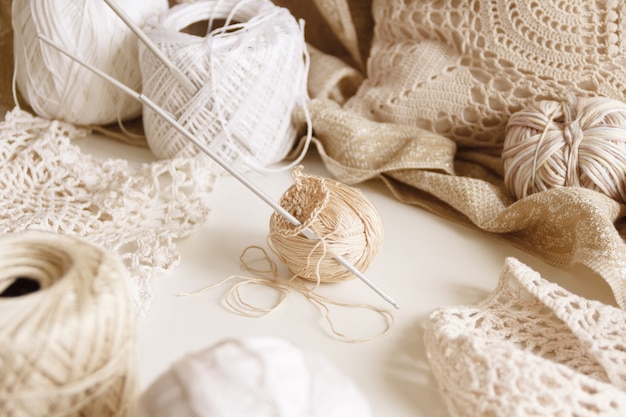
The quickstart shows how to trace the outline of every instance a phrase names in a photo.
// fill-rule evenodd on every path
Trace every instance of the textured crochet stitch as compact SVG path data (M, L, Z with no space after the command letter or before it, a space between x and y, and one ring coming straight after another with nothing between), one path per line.
M452 417L492 417L553 416L617 417L626 415L626 351L624 347L624 335L626 331L626 312L618 308L572 294L555 283L551 283L516 259L508 258L502 271L498 287L482 302L475 306L444 307L432 313L426 327L425 342L430 363Z
M16 107L6 114L5 121L0 124L0 227L0 233L9 233L27 230L42 230L82 237L106 248L120 256L129 270L136 303L141 314L147 309L151 295L150 279L169 270L180 260L174 241L191 233L206 220L209 213L207 195L212 189L215 178L203 170L202 165L194 158L157 161L134 167L126 160L118 159L101 160L80 150L72 141L90 133L66 123L36 117Z

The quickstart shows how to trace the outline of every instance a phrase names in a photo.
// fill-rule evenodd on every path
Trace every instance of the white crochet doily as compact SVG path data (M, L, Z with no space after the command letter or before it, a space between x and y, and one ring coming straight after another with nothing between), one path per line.
M524 417L535 416L626 417L626 312L615 307L577 296L542 278L539 274L517 260L509 257L504 266L498 286L488 298L476 306L446 307L433 312L426 326L425 341L428 358L451 415L457 417Z
M190 158L156 161L132 168L127 160L119 159L102 160L84 153L71 141L89 133L66 123L36 117L16 107L7 113L0 125L0 233L12 233L28 230L41 230L82 237L107 249L121 257L129 270L135 299L139 312L144 314L151 297L150 279L171 269L180 260L174 240L184 237L206 221L209 212L208 197L216 178L208 173L199 159Z

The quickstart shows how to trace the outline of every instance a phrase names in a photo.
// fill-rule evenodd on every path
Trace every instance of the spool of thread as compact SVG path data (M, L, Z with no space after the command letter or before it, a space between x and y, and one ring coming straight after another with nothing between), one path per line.
M371 412L367 400L350 379L341 373L321 354L280 339L268 338L229 339L205 349L188 355L177 362L151 384L141 397L141 410L146 417L291 417L295 416L320 417L370 416Z
M143 84L143 93L174 116L184 127L201 140L226 163L238 169L269 166L284 159L294 145L298 128L292 121L292 113L306 103L307 58L303 33L298 23L287 9L275 6L270 0L200 0L195 2L176 5L144 27L145 34L174 65L181 70L196 87L196 91L188 92L162 62L149 48L140 44L140 62ZM189 157L197 154L196 148L166 121L145 106L143 116L148 146L158 158ZM204 35L194 29L204 23L208 25ZM220 168L208 161L220 173Z
M0 409L5 416L31 416L62 417L75 416L133 416L136 411L135 329L136 315L128 286L128 275L121 261L99 248L73 237L49 233L32 232L4 235L0 240L0 388Z
M558 187L583 187L598 191L621 203L626 202L626 104L616 100L603 97L573 97L568 100L561 101L545 100L534 103L512 115L507 125L502 155L505 185L516 198L520 199L534 193Z
M139 89L141 85L141 74L138 61L137 38L132 32L103 1L47 0L13 0L12 11L12 21L14 32L14 51L17 85L22 97L38 116L62 120L79 125L106 124L140 116L142 106L135 100L72 60L53 49L42 45L37 35L41 33L67 49L76 53L90 63L119 79L127 85ZM168 8L168 0L117 0L119 4L136 23L142 24L151 16L162 12Z
M286 265L291 273L301 278L312 281L333 282L354 278L353 274L332 257L333 252L341 256L362 272L367 269L381 248L384 234L382 222L375 208L359 190L334 180L313 175L302 174L302 167L298 167L292 171L294 183L281 197L278 203L301 222L301 226L296 227L278 213L273 213L270 219L269 239L280 261ZM308 226L321 240L309 240L301 232Z

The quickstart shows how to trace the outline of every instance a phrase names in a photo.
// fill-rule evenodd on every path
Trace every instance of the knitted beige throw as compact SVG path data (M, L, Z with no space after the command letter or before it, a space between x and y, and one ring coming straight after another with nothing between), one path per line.
M515 417L552 417L556 416L621 417L626 415L626 353L623 340L626 329L626 311L577 296L550 282L515 259L509 258L503 268L498 286L484 301L474 306L445 307L432 313L426 327L425 342L429 362L446 400L451 416L458 417L498 416Z
M619 305L626 308L626 257L624 207L596 192L578 188L555 189L515 201L504 186L500 154L508 117L532 100L546 98L561 100L566 94L601 95L626 102L626 41L622 39L626 23L626 12L619 1L588 2L584 0L539 1L505 0L426 0L412 1L390 0L313 0L304 2L283 1L296 14L307 18L308 40L314 47L309 84L313 125L320 152L329 170L340 180L350 184L380 177L400 201L423 207L443 217L492 234L561 268L582 263L603 277L611 287ZM343 49L329 45L329 32ZM371 41L370 56L362 54ZM311 11L311 1L318 7Z

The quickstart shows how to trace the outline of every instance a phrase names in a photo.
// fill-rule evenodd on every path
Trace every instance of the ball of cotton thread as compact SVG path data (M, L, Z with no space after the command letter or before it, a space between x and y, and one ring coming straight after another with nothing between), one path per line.
M603 97L571 97L563 101L543 100L530 105L512 115L507 125L502 155L505 185L518 200L534 193L558 187L585 187L602 193L621 203L626 202L626 103Z
M384 235L383 224L374 206L361 191L334 180L314 175L303 174L301 165L292 171L294 183L281 197L278 203L300 221L302 226L295 226L278 213L273 213L270 219L269 239L278 258L294 275L307 280L319 282L335 282L353 278L355 275L334 259L333 254L339 254L360 271L365 271L376 257L382 245ZM301 233L305 228L310 228L321 240L310 240Z
M3 236L0 240L0 364L0 408L6 416L28 416L65 417L73 416L130 417L135 416L137 391L135 361L136 315L128 286L129 277L121 261L98 247L73 237L50 233L31 231ZM39 289L16 296L8 296L10 286L17 284L21 278L37 282Z
M141 76L138 59L137 38L118 16L103 1L47 0L14 0L12 7L12 20L14 35L15 78L21 96L37 115L80 125L101 125L130 119L140 116L141 104L114 86L59 52L41 43L37 36L41 33L130 87L140 90ZM141 25L151 16L162 12L168 8L168 0L117 0L119 4L136 23Z
M369 404L364 396L352 380L342 373L322 354L279 338L241 338L225 340L181 358L155 380L141 396L140 415L155 417L288 417L296 416L319 417L371 416Z
M183 72L198 90L190 94L147 47L140 45L140 61L143 83L143 93L172 114L181 124L202 141L225 162L238 169L263 168L284 160L294 145L299 130L292 120L292 111L303 106L308 98L306 89L307 71L306 47L302 28L287 9L275 6L270 0L203 0L176 5L144 27L145 33L170 61ZM146 108L143 115L148 145L158 158L188 157L197 154L195 147L185 138L151 110ZM203 36L184 32L186 28L196 26L208 20L207 34Z

